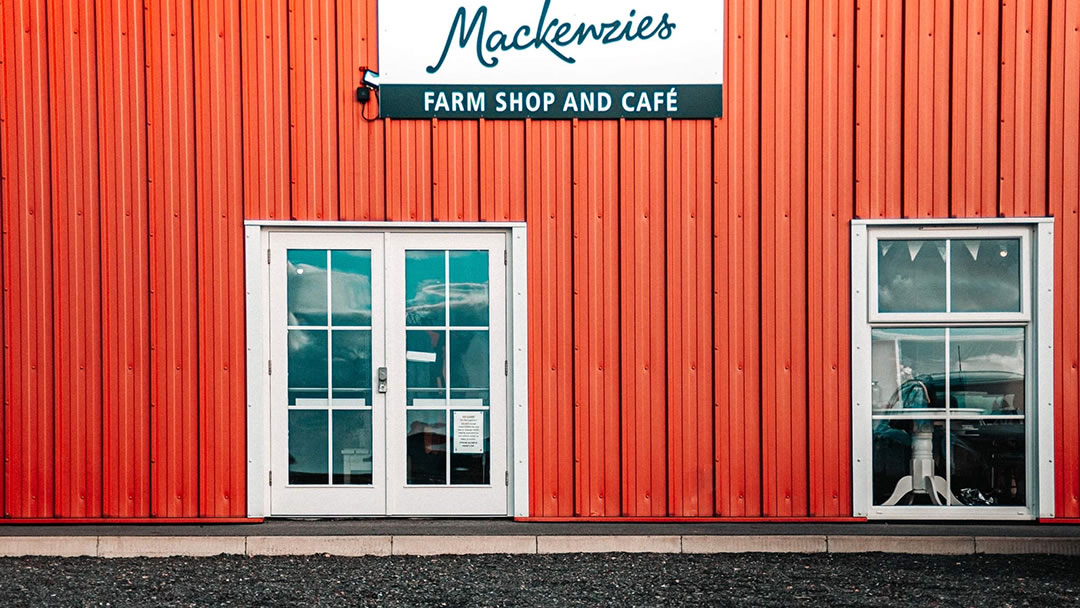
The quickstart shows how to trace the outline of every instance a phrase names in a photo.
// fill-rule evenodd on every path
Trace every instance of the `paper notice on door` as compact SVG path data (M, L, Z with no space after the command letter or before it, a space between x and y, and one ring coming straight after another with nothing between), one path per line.
M483 429L483 420L484 412L472 411L453 411L453 444L452 449L454 454L484 454Z

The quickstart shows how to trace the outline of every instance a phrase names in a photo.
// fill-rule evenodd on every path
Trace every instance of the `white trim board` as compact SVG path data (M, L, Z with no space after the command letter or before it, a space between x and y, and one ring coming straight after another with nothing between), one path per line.
M325 221L309 222L274 220L245 220L245 266L247 357L247 510L249 517L266 517L272 514L269 476L271 459L268 415L270 404L267 341L269 337L269 265L267 259L271 233L307 232L312 233L500 233L506 235L507 267L506 317L510 324L507 333L507 359L509 363L507 407L508 468L509 479L507 516L524 517L529 515L528 349L527 230L525 222L345 222Z

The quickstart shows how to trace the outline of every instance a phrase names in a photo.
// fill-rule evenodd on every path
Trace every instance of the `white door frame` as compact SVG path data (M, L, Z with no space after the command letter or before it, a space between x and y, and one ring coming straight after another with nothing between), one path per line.
M525 517L529 515L528 367L527 258L526 225L520 222L478 223L438 223L245 221L245 272L247 323L247 511L249 517L267 517L272 515L270 485L271 458L270 415L271 376L268 372L270 323L270 293L269 236L271 232L382 233L415 232L468 233L477 232L500 233L506 237L507 264L506 301L507 338L506 350L509 369L507 377L507 438L506 454L509 477L507 516Z

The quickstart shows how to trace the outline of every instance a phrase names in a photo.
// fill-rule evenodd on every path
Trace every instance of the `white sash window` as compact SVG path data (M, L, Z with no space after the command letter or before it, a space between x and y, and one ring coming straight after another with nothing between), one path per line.
M940 223L855 221L852 228L853 405L854 509L856 514L873 518L957 518L1026 519L1053 514L1052 355L1053 255L1052 220L1020 221L953 220Z

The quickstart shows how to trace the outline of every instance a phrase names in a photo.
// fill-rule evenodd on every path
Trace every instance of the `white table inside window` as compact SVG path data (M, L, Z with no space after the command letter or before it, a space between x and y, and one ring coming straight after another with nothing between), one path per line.
M934 473L933 438L933 420L926 417L930 415L946 413L946 408L911 408L904 410L875 410L874 415L886 415L889 420L913 420L913 429L911 434L912 450L910 465L910 473L898 481L892 494L881 506L893 506L898 504L900 500L909 495L928 495L933 505L960 504L949 488L946 479Z

